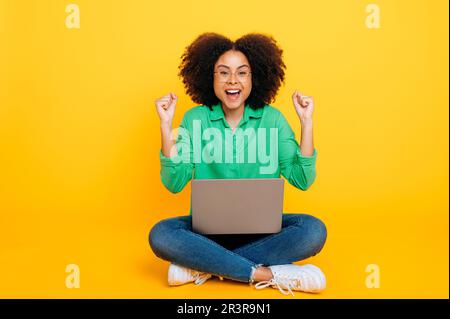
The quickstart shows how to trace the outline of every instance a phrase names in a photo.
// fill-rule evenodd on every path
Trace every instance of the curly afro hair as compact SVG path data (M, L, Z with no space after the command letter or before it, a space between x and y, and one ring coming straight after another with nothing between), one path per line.
M178 75L182 78L187 93L194 102L211 107L220 101L215 94L213 85L214 77L214 66L220 56L224 53L230 50L236 50L241 52L248 58L252 72L252 89L250 94L246 101L253 109L261 108L275 100L276 94L279 88L284 81L285 75L284 70L286 67L282 58L282 50L271 36L255 33L248 34L241 37L234 42L226 37L216 33L204 33L195 39L190 45L186 47L185 51L181 57L180 71Z

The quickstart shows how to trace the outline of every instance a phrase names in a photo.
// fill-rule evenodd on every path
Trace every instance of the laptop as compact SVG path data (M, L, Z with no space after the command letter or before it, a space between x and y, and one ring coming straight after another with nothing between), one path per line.
M267 234L280 232L282 224L284 184L284 179L278 178L261 179L195 179L191 181L191 193L192 227L193 231L202 234Z

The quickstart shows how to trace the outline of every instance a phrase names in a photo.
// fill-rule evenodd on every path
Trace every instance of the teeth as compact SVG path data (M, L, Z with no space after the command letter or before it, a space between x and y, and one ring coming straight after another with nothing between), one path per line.
M226 90L227 93L236 93L240 92L240 90Z

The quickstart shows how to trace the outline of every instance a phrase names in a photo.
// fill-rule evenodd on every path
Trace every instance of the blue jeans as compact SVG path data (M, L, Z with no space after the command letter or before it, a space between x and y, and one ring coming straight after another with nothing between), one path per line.
M267 234L202 235L192 231L191 216L183 216L161 220L153 226L149 234L149 242L154 254L160 258L188 268L237 281L251 283L253 282L253 274L257 267L284 264L302 260L315 255L320 252L325 243L327 235L326 227L322 221L310 215L304 214L283 214L282 221L282 229L279 233Z

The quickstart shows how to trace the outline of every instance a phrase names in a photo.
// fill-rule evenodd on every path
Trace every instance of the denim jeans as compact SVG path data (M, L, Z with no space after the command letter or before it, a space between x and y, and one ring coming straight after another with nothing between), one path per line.
M191 216L183 216L165 219L160 221L153 226L149 234L149 242L154 254L160 258L188 268L237 281L252 283L254 270L259 266L265 266L286 264L302 260L315 255L320 252L326 240L327 232L325 225L322 221L310 215L304 214L286 214L282 215L282 229L279 233L267 234L202 235L192 231Z

